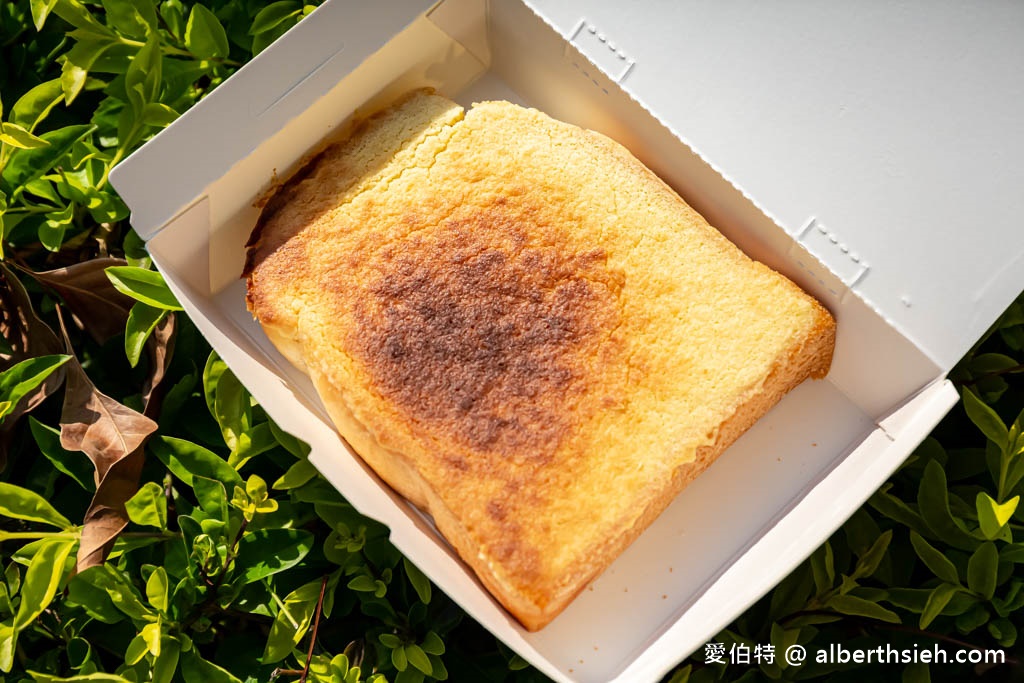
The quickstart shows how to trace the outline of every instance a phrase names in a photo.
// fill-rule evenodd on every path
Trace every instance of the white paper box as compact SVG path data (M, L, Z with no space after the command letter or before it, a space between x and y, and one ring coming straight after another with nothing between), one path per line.
M782 227L686 142L686 132L644 104L669 97L621 44L585 17L552 25L521 0L459 0L370 3L331 0L116 169L110 179L132 210L132 222L185 309L224 360L280 425L312 444L311 460L360 511L390 526L393 543L486 628L557 681L653 681L705 642L794 568L872 494L958 399L946 376L959 348L936 340L912 341L937 328L930 322L913 327L913 336L886 305L869 305L860 290L871 268L870 256L853 253L821 219ZM539 633L528 634L495 603L423 516L378 480L340 441L308 380L278 354L246 311L241 273L245 243L258 215L253 202L355 113L369 111L409 89L428 85L466 105L484 99L508 99L538 108L560 119L601 131L626 145L748 254L778 269L819 298L837 316L838 338L833 368L827 380L805 383L787 397L692 484L634 544L560 616ZM973 321L983 329L1020 288L1024 275L1005 276L985 298L988 317ZM635 24L624 32L641 46L644 33Z

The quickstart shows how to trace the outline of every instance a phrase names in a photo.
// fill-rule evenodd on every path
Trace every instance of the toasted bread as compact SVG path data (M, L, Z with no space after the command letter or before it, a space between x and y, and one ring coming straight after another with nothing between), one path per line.
M481 102L467 111L441 96L417 91L360 124L344 139L330 146L281 187L265 206L250 242L246 272L249 307L280 352L309 374L340 433L385 482L433 516L437 527L493 595L530 631L543 627L638 536L689 482L788 391L807 378L827 374L836 331L830 313L789 280L744 255L623 147L603 136L505 102Z

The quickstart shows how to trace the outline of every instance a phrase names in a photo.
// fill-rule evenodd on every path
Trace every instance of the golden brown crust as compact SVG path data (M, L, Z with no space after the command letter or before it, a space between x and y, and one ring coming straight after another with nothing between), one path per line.
M663 510L679 491L786 392L808 376L824 376L830 361L835 326L826 310L784 278L749 260L626 151L607 138L504 103L483 103L466 112L437 96L413 95L325 151L268 203L253 236L247 269L249 305L271 339L294 364L308 372L339 431L382 479L427 512L492 594L531 631L547 623Z

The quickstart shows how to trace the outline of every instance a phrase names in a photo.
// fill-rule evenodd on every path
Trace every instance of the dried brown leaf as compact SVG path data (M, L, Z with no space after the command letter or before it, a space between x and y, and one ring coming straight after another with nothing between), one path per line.
M150 373L143 387L142 395L145 415L155 420L159 413L160 401L156 391L163 379L173 354L176 326L176 316L172 311L155 328L146 343L146 348L150 363Z
M106 276L105 268L126 265L126 261L115 258L96 258L67 267L33 274L35 278L60 294L80 325L100 344L124 332L126 321L134 300L116 290Z
M65 449L84 452L92 461L96 470L96 482L100 483L112 465L139 447L158 426L154 421L98 391L77 360L73 358L67 364L67 383L61 421L61 444ZM69 344L67 353L74 353Z
M63 347L53 330L36 315L27 292L15 273L0 262L0 334L6 342L11 352L0 352L0 371L6 370L18 362L29 358L60 353ZM38 387L19 402L0 424L0 472L5 468L10 444L17 421L24 414L29 412L57 390L64 379L65 371L63 366L53 373Z
M28 358L60 353L63 347L53 330L36 315L27 292L15 273L0 262L0 333L11 348L11 353L0 352L0 371L5 370L17 363Z
M101 564L117 536L129 521L124 505L137 488L143 460L143 443L158 427L153 420L105 395L96 388L78 361L64 327L64 321L58 308L66 352L72 356L67 366L67 383L61 421L61 444L65 449L83 451L94 464L97 490L85 516L75 571Z
M141 471L145 460L143 447L139 447L110 466L99 484L85 516L76 563L76 572L102 564L118 536L129 522L125 504L138 490Z
M144 414L139 413L99 392L84 371L76 358L69 361L68 384L61 424L61 443L66 449L84 451L96 467L97 489L85 517L76 565L76 572L103 563L117 537L129 522L125 504L138 490L138 484L144 461L144 442L157 428L154 419L159 411L160 385L173 351L175 317L171 314L157 326L147 343L151 365L150 374L143 388ZM70 344L65 333L65 343L71 354Z

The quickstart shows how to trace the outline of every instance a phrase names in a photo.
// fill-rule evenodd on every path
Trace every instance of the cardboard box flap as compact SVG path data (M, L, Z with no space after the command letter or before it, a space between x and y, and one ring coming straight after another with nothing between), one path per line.
M287 122L304 111L383 44L434 3L430 0L393 0L387 3L329 2L315 10L318 21L302 21L288 33L288 38L274 43L171 125L176 135L157 135L115 168L110 175L112 183L132 210L131 222L138 235L147 240L156 234L168 221L200 197L207 187L253 151L252 145L281 129Z
M1017 30L1024 22L1024 5L1004 5L985 12L958 3L907 11L861 3L788 4L678 2L658 4L658 13L629 11L619 3L576 0L531 0L531 5L605 73L653 110L841 279L947 371L966 351L1024 287L1024 247L1019 218L1024 212L1024 194L1019 193L1019 161L1024 155L1024 79L1024 45Z

